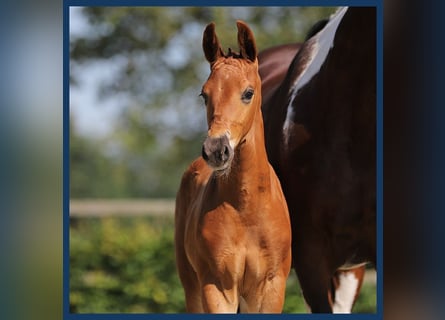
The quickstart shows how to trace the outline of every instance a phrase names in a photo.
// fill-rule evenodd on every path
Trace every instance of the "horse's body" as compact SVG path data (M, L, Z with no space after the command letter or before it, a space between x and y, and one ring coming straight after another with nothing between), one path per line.
M281 312L284 301L285 286L291 263L291 232L287 207L278 179L268 161L265 148L261 103L261 81L258 74L258 63L255 43L252 32L245 24L238 22L238 40L240 47L240 55L230 52L225 56L220 46L212 24L208 25L204 33L203 42L204 53L211 66L211 73L202 90L206 106L209 131L203 145L202 156L193 162L183 176L176 200L175 225L175 244L178 272L185 291L187 312L246 312Z
M259 72L262 82L263 102L263 108L270 108L274 106L271 100L280 86L286 75L290 65L296 55L302 44L300 43L281 45L269 48L262 51L258 54L259 68ZM365 272L365 264L358 264L358 265L336 270L331 279L332 290L330 301L331 306L334 312L350 313L355 302L358 296L363 283ZM314 27L308 34L306 40L313 36L324 27L327 22L326 20L322 20L314 26Z
M262 84L262 95L263 101L268 101L277 89L283 80L292 61L301 45L297 43L293 44L281 45L261 51L258 56L259 66L259 72Z
M263 105L266 145L269 160L279 176L291 215L293 242L292 246L293 266L296 270L305 299L312 312L350 312L362 282L366 262L376 263L376 39L375 34L376 13L375 8L351 8L338 11L323 29L304 42L291 63L287 50L283 55L283 67L271 77L267 77L269 61L279 61L281 53L279 48L268 51L267 55L260 54L260 69L265 73L263 87Z

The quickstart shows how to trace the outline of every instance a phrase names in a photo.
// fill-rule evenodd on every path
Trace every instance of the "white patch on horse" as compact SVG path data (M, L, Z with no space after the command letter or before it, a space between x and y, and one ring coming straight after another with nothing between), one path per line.
M325 60L330 50L334 44L334 38L339 24L347 10L347 7L342 7L336 11L322 30L313 37L308 40L307 45L310 51L308 60L304 69L294 81L289 93L291 97L290 100L287 111L286 119L283 127L284 137L287 137L287 132L290 123L294 117L294 112L292 104L299 90L305 86L319 71Z
M368 264L368 262L357 263L353 263L347 262L337 269L339 271L346 271L359 268L360 267L362 267Z
M333 307L333 313L351 313L351 311L358 286L359 283L353 272L347 272L339 275L339 285L335 293L335 301Z

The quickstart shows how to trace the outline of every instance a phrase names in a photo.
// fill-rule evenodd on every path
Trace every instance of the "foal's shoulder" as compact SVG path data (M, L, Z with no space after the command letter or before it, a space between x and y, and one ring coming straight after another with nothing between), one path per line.
M182 185L198 185L205 184L212 172L211 168L207 164L201 156L193 161L185 172L182 179Z
M182 215L178 213L182 213L187 212L187 208L190 207L191 203L196 200L197 196L207 182L211 174L211 169L201 157L200 157L193 161L184 173L182 177L180 187L177 194L176 199L176 212L177 218Z

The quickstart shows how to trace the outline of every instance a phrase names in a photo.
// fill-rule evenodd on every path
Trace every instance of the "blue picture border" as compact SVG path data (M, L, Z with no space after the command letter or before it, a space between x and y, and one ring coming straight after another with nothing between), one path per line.
M377 289L377 312L373 314L307 314L253 315L246 314L230 315L211 315L223 319L231 319L235 317L255 317L255 319L269 319L275 317L279 317L299 319L351 319L372 320L383 319L383 2L379 0L333 1L329 0L319 1L312 1L306 0L298 1L280 0L259 2L258 0L226 1L217 0L212 2L210 6L349 6L367 6L376 7L377 18L376 25L377 44L376 48L377 66L376 74L377 78L377 151L376 155L377 169L377 267L378 272L376 285ZM69 313L69 193L70 179L69 107L69 8L75 6L208 6L209 2L201 1L178 1L172 0L154 1L132 0L128 1L96 0L87 1L83 0L64 0L63 5L63 320L70 320L112 320L117 319L121 320L140 319L204 319L210 315L174 314L126 314L122 313L92 314Z

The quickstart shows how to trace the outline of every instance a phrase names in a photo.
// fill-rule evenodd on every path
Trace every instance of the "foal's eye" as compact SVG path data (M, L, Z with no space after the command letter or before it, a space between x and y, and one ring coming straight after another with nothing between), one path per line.
M246 104L250 102L254 94L254 90L251 88L249 88L244 91L241 98L244 104L245 102Z

